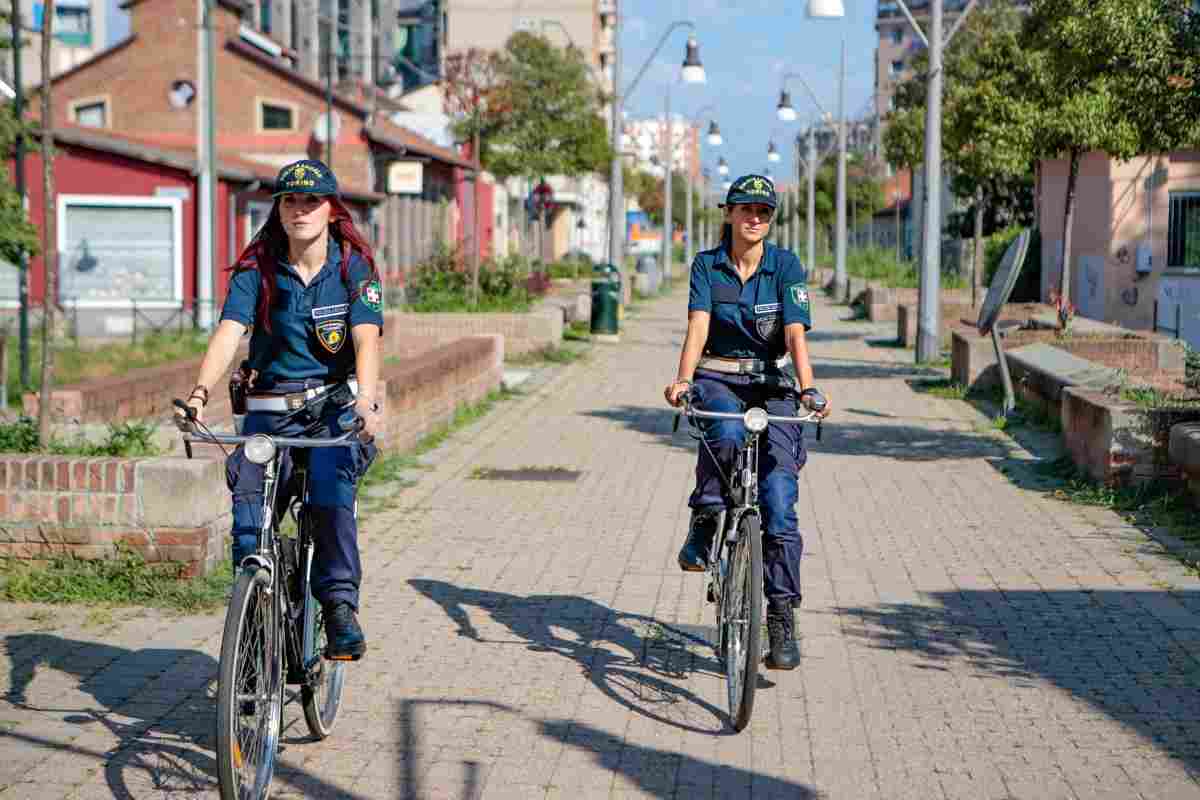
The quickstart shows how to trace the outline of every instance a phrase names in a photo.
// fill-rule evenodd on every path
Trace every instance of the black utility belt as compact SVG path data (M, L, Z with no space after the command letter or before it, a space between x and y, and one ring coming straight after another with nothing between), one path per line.
M749 358L733 358L705 355L698 361L697 368L731 374L749 374L773 372L781 369L789 363L790 359L786 356L774 361Z
M260 411L264 412L287 413L301 410L314 401L323 397L331 391L342 386L348 387L351 400L357 396L358 385L356 379L351 378L347 381L331 383L298 392L282 394L264 394L247 396L245 403L246 412Z

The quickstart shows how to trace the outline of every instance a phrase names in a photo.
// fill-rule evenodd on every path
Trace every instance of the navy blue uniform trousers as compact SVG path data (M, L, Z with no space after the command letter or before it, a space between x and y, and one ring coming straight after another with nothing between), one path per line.
M799 606L801 594L799 571L803 544L795 508L798 498L798 475L807 458L802 426L770 423L759 448L759 502L762 515L765 595L770 599L786 600ZM693 389L697 408L708 411L741 413L753 406L763 407L770 415L791 416L798 414L795 394L751 383L751 376L719 373L700 369L694 376ZM696 474L696 487L689 500L692 509L717 509L730 503L725 495L720 474L727 476L744 441L745 430L741 420L698 420L709 446L700 445Z
M362 571L358 548L355 500L357 483L376 455L375 443L365 445L356 440L347 446L309 449L309 510L313 524L314 553L311 582L314 597L323 604L346 602L357 610ZM248 461L240 445L226 461L227 480L233 496L232 558L235 566L257 549L262 520L265 467ZM320 432L310 432L315 420L306 417L307 412L292 414L253 412L245 415L242 434L266 433L287 436L336 436L342 433L335 420L347 409L328 402L319 421ZM281 459L276 509L287 509L290 503L284 492L289 488L292 461L290 453L285 453Z

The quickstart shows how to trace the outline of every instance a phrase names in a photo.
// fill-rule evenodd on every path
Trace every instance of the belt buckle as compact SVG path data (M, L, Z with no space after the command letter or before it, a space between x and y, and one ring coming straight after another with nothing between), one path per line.
M307 400L305 391L286 395L285 398L286 406L289 411L294 411L302 409L305 405Z

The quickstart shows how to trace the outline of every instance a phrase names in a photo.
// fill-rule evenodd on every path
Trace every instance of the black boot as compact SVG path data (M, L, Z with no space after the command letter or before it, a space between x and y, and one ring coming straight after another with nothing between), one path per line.
M765 662L768 669L793 670L799 665L800 659L799 647L795 638L793 608L790 600L772 600L768 602L767 625L770 644L770 651Z
M360 659L366 650L365 636L357 621L353 608L347 602L337 602L324 608L324 623L327 641L325 659L349 661Z
M716 527L717 512L706 509L693 509L692 511L688 537L678 555L678 562L681 569L685 571L704 571L707 567L709 552Z

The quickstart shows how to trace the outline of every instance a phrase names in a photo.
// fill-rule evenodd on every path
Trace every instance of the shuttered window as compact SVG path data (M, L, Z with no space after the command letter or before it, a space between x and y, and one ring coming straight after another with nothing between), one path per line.
M1168 267L1200 267L1200 192L1171 192L1170 197L1168 232Z

